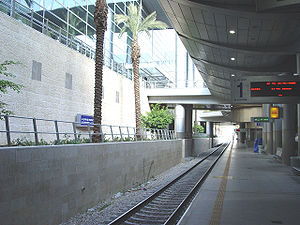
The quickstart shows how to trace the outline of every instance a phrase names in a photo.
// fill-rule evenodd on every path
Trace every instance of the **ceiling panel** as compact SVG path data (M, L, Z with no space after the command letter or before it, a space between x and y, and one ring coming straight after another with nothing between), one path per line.
M207 83L208 87L213 94L227 98L230 96L230 79L232 79L232 73L236 76L262 76L275 75L281 73L289 74L295 72L295 55L297 50L294 46L300 46L300 14L292 12L280 12L280 9L276 9L276 12L256 12L256 0L213 0L209 1L191 0L160 0L166 13L192 58L197 68ZM235 30L235 34L230 34L229 30ZM237 60L230 60L232 56Z
M202 13L203 13L204 21L206 25L215 25L214 15L213 12L207 10L203 10Z
M206 28L206 26L204 24L200 23L196 23L196 25L200 34L200 38L204 40L208 40L209 39L208 34Z

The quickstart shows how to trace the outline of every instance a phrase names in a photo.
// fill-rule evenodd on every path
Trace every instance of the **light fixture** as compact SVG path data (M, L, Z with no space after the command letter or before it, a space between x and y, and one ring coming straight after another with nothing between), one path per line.
M235 57L231 57L231 59L230 57L231 61L235 61Z
M229 30L230 35L231 34L235 34L237 32L234 30Z
M232 77L235 77L235 74L231 74Z

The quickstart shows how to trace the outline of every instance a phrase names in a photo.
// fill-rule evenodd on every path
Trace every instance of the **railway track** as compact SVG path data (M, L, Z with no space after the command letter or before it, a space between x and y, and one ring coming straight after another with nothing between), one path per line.
M112 221L109 225L126 224L134 225L151 224L175 224L179 219L180 215L182 215L184 211L198 190L200 186L215 164L230 143L225 143L221 145L191 168L162 188L119 217Z

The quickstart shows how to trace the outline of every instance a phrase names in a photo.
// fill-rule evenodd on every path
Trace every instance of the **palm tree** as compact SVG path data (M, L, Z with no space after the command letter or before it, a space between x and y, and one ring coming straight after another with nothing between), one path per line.
M103 51L104 35L107 28L107 19L108 9L107 5L106 0L97 0L96 2L94 16L94 20L96 27L96 49L95 72L95 76L94 99L94 124L101 124L102 120L102 91L103 69ZM92 138L93 143L101 142L101 136L99 135L100 131L100 127L94 126L94 134Z
M138 34L142 32L146 32L149 37L151 37L149 30L154 29L165 29L168 27L165 23L156 20L156 11L155 11L149 15L144 19L142 17L142 8L141 3L137 8L132 2L128 8L128 15L119 14L115 15L115 20L117 24L124 24L120 32L119 37L120 37L126 32L131 35L132 35L133 39L131 46L132 47L131 58L133 66L134 82L135 107L136 121L136 132L138 137L140 137L141 127L141 120L140 97L139 73L140 53L140 47L138 43Z

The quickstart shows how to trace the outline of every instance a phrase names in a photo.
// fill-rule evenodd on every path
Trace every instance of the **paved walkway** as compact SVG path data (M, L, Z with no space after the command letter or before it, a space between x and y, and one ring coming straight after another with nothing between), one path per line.
M180 222L181 225L247 225L274 225L278 224L293 225L300 225L300 176L295 176L290 167L284 165L273 159L272 156L254 153L253 150L234 143L233 147L228 149L221 158L206 180L192 204Z

